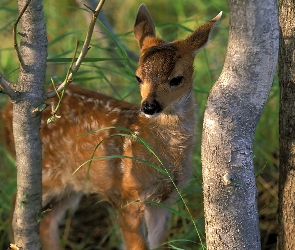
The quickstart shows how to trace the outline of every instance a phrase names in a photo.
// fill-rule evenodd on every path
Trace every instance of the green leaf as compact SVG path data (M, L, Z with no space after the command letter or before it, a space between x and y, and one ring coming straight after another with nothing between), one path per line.
M47 106L47 104L43 103L37 107L38 112L42 112Z

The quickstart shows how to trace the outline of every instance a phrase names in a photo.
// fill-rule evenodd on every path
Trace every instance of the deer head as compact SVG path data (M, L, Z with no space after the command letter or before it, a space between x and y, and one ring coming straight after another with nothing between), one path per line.
M154 116L161 113L170 114L174 114L178 112L183 104L191 94L192 88L193 66L194 58L198 51L207 45L209 41L211 32L217 22L223 13L221 12L214 18L201 26L185 39L172 42L166 42L156 37L155 26L153 21L145 5L143 3L139 8L134 27L134 33L141 51L139 62L135 75L139 85L142 99L141 104L141 111L148 116Z

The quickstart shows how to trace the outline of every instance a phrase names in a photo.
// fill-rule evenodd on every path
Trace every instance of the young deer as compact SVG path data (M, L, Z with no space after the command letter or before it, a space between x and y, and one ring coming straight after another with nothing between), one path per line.
M126 250L136 250L160 247L167 237L167 226L170 212L162 207L148 203L147 201L158 202L169 206L173 204L178 194L171 180L180 188L189 181L192 171L192 153L195 142L196 112L192 83L194 58L197 52L209 42L210 34L222 13L200 27L184 40L166 42L156 37L154 23L146 7L143 3L139 8L134 28L134 33L141 50L139 62L135 75L139 85L142 99L140 106L117 100L107 96L72 85L68 87L60 112L61 118L47 125L46 120L50 115L50 110L44 110L41 133L43 145L43 207L51 205L51 209L40 223L40 232L43 249L50 250L61 249L58 233L58 225L67 209L77 206L82 194L101 193L116 208ZM163 165L170 174L171 178L141 161L129 158L137 158L161 167L158 158L137 140L133 140L137 135L144 139L159 158ZM11 103L3 111L8 137L7 142L9 147L13 148ZM123 127L135 132L130 136L114 136L122 131L117 127ZM88 163L79 168L81 164L88 161L93 157L100 160L92 160L90 168ZM101 156L122 155L114 159ZM86 132L99 130L98 132L77 136ZM98 130L112 125L112 129Z

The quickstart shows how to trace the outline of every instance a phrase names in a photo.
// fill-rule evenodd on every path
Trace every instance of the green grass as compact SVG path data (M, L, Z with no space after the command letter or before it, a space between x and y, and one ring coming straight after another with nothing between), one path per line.
M196 56L195 63L194 87L196 100L199 107L198 115L199 123L197 128L198 138L194 156L194 162L195 170L189 185L182 190L182 196L191 212L198 230L198 234L188 216L186 209L181 199L174 205L173 210L180 212L172 217L170 225L170 243L178 249L202 249L198 235L199 233L203 243L205 242L204 229L202 186L200 151L203 114L207 97L212 86L221 72L226 52L229 19L227 3L215 0L210 1L202 0L198 1L190 0L165 0L157 2L150 0L146 0L146 4L155 21L157 34L166 40L183 39L199 25L215 16L222 10L223 16L213 33L211 43ZM133 75L137 64L127 58L123 47L119 43L111 49L101 46L99 40L94 37L91 43L91 48L87 56L88 60L84 62L74 79L75 83L94 89L117 98L136 103L140 101L139 91ZM49 46L48 47L48 58L50 58L47 69L46 85L50 84L51 77L57 82L64 80L75 46L76 39L83 41L88 27L82 10L76 7L74 1L67 0L59 1L44 1L44 7L47 25ZM263 172L257 180L259 191L259 203L263 208L260 213L262 219L261 226L262 230L267 227L266 221L271 221L273 226L276 200L271 196L264 197L268 193L276 193L275 181L277 177L278 159L278 102L279 96L278 81L276 78L266 106L257 128L255 136L254 152L255 156L254 161L257 173L266 166ZM12 81L17 81L18 71L18 62L13 46L11 25L17 14L15 2L6 0L4 5L0 9L0 35L1 39L0 52L0 71ZM132 32L134 21L139 3L133 0L120 1L116 0L108 0L103 8L114 28L126 47L138 54L138 48ZM120 241L120 233L116 222L116 214L108 207L105 212L108 216L103 232L99 231L99 226L92 229L86 228L80 242L74 242L70 235L63 240L69 249L116 249ZM10 201L16 185L14 163L0 144L0 249L6 249L9 242L7 232L10 209ZM95 248L91 236L104 234L99 239ZM264 185L263 178L266 178L271 185L271 190ZM6 100L1 94L0 96L0 108ZM265 202L271 202L270 208L265 208ZM94 202L86 208L99 206ZM108 58L116 60L99 60L99 58ZM261 249L267 249L267 242Z

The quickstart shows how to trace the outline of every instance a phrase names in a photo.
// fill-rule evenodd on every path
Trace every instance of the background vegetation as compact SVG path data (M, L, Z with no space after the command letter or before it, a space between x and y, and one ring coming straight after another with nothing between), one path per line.
M204 0L195 1L191 0L167 0L159 1L145 0L146 4L155 21L158 35L168 41L185 38L190 32L222 11L223 17L214 32L211 43L197 55L195 62L194 90L199 109L198 115L199 121L197 131L201 136L203 113L209 91L221 72L226 52L229 19L227 2L215 0L208 1ZM263 249L275 249L275 238L277 227L276 221L277 201L278 135L278 81L276 77L267 105L258 126L254 144L255 163L259 193L260 223ZM74 80L76 84L102 92L114 97L136 103L140 100L136 82L133 75L137 63L126 58L124 50L119 45L108 48L101 46L103 42L94 35L87 58L91 58L95 62L88 61L83 64L78 74ZM52 0L44 2L49 44L48 49L48 59L46 86L50 84L52 77L56 83L64 79L69 63L64 61L64 58L71 58L75 47L76 38L82 42L89 26L84 17L84 10L78 8L74 0ZM116 214L105 201L97 203L96 196L90 199L83 200L81 208L77 212L74 219L69 215L62 228L63 239L67 249L118 249L120 238L120 233L116 223ZM182 193L197 225L198 233L194 228L193 223L180 214L187 214L181 201L177 202L174 207L179 212L173 216L170 226L170 236L171 244L180 249L202 249L200 242L205 243L204 230L200 149L200 137L199 135L194 157L194 164L195 170L192 180ZM12 81L17 81L18 71L18 61L13 47L12 32L12 25L17 15L17 7L14 1L6 0L0 6L0 71ZM113 27L126 47L138 54L138 48L133 35L133 25L138 7L141 2L133 0L120 1L116 0L107 0L103 9ZM5 151L0 143L0 249L6 249L9 242L7 233L8 229L11 198L15 190L16 185L14 161ZM7 100L4 95L0 95L0 108ZM113 59L99 61L99 57ZM72 230L68 229L70 222ZM88 218L84 215L92 214Z

